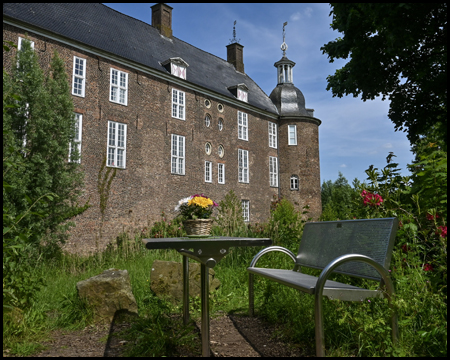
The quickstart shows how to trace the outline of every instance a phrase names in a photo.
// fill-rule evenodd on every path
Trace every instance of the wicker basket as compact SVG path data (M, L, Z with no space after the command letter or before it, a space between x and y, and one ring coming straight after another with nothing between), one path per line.
M214 220L212 219L197 219L195 220L184 220L183 222L184 228L187 234L190 235L209 235L211 231L212 225Z

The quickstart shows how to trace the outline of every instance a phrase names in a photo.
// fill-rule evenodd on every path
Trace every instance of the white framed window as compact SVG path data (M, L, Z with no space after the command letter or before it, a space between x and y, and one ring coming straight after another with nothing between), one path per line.
M243 200L241 201L242 205L242 209L243 217L245 222L249 222L250 220L250 209L249 200Z
M211 117L207 114L205 117L205 125L206 127L210 127L211 121Z
M126 124L110 121L108 121L108 128L107 151L107 166L111 167L126 168L126 148L127 126Z
M299 190L299 181L298 176L294 175L292 175L290 179L290 190Z
M181 91L174 89L172 89L172 117L179 118L177 119L185 120L185 93Z
M242 101L247 102L248 102L248 92L244 90L238 88L237 91L237 98Z
M240 139L248 141L248 118L247 114L240 111L238 111L238 139Z
M171 173L174 174L185 175L185 138L186 137L172 134L172 144L171 149L172 147L171 158Z
M181 65L176 64L172 62L171 65L171 74L173 74L173 75L183 79L186 79L186 67Z
M110 101L124 105L127 105L128 77L128 73L111 68L110 71Z
M69 162L75 162L80 163L81 161L81 152L82 130L82 119L83 115L78 113L75 113L75 132L73 140L69 145ZM72 160L72 153L74 148L77 148L78 156L78 160Z
M269 168L270 186L273 187L278 187L278 167L277 158L275 157L269 156Z
M205 161L205 182L212 182L212 162L208 161Z
M25 41L29 41L31 45L31 47L34 51L34 45L35 45L34 41L31 41L31 40L20 37L18 39L18 50L20 51L22 48L22 43L25 39Z
M225 184L225 164L221 163L219 163L218 166L218 183L221 184Z
M269 142L269 147L277 149L277 126L276 124L272 122L268 122L268 126Z
M295 125L288 125L288 145L297 145L297 126Z
M86 69L86 59L80 58L74 55L73 72L72 94L81 97L85 97L85 91Z
M238 158L239 178L239 182L245 183L249 183L249 178L248 173L249 175L248 156L248 150L238 149Z

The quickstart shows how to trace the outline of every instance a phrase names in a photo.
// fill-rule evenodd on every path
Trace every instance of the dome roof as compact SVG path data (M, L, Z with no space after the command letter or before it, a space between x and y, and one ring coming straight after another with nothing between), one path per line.
M270 99L277 108L280 116L311 116L308 112L305 107L305 99L301 91L291 83L285 83L281 84L278 84L276 88L272 92L270 95Z

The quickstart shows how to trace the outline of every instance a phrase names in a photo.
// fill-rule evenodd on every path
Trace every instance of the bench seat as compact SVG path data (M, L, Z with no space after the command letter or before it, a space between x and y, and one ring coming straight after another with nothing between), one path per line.
M288 249L277 245L268 247L262 250L255 256L247 269L249 277L249 315L254 316L254 276L258 275L314 296L316 356L325 356L324 328L323 323L323 296L333 299L348 301L362 301L367 298L376 297L387 297L391 311L391 319L392 339L394 343L398 340L398 326L397 315L391 301L394 294L394 287L390 276L389 267L399 221L395 218L380 218L378 219L363 219L317 222L309 222L305 224L297 255ZM261 268L255 266L262 256L274 251L283 253L291 258L294 266L292 270ZM333 272L352 277L356 277L378 282L381 286L376 290L366 289L327 279ZM316 269L322 271L318 277L302 273L302 268Z
M314 276L290 270L272 269L249 267L248 272L258 275L309 294L314 295L318 278ZM323 289L323 295L331 299L338 299L348 301L361 301L369 297L382 297L382 292L378 290L370 290L330 280L327 280Z

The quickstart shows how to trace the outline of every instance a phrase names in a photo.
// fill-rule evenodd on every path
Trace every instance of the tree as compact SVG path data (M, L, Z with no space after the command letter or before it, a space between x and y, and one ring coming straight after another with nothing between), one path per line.
M354 194L354 191L346 179L340 171L338 178L334 183L330 180L323 182L321 190L322 206L323 211L321 218L323 220L348 219L351 213L352 207L352 198Z
M52 59L49 74L45 76L38 63L37 56L28 41L23 41L21 50L17 54L10 76L4 71L4 104L6 98L14 98L13 105L3 110L3 153L9 153L8 161L3 163L4 181L11 186L3 195L4 212L13 217L26 213L15 231L19 232L23 229L33 229L28 241L35 244L43 240L65 240L66 231L70 224L67 220L85 210L87 206L79 206L77 202L83 183L83 174L77 161L79 155L74 145L69 162L69 144L74 138L75 125L74 110L68 81L63 62L55 52ZM53 195L45 201L40 201L34 204L33 211L27 211L31 203L51 193ZM19 167L7 165L20 163Z
M346 59L350 56L350 61L341 69L336 70L335 74L327 77L327 90L332 90L333 96L341 96L351 94L355 97L361 94L362 101L371 100L381 95L383 100L388 97L390 101L389 117L395 125L395 130L407 131L407 137L413 145L433 125L442 124L441 139L447 143L447 3L360 3L356 4L340 3L331 5L333 17L332 28L344 34L344 38L339 38L324 45L321 49L328 57L331 63L337 58Z

